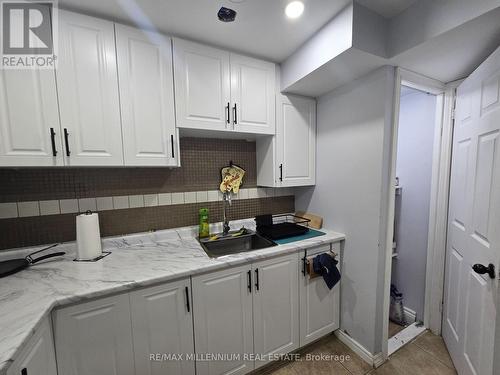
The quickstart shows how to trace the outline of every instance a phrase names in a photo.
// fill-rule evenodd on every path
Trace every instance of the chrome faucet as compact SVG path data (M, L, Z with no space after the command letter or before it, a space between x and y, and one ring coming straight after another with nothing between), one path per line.
M226 236L229 232L230 230L229 221L227 217L227 213L228 205L231 206L231 193L229 192L224 192L223 195L223 236Z

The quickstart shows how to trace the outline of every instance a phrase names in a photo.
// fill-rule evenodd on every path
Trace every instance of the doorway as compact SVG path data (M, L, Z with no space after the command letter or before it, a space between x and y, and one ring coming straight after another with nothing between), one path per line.
M436 123L436 112L438 108L438 95L403 85L400 90L395 187L394 223L392 247L391 288L388 329L388 354L391 354L425 330L423 323L425 307L426 270L427 257L434 148L436 132L436 126L440 127L441 123Z

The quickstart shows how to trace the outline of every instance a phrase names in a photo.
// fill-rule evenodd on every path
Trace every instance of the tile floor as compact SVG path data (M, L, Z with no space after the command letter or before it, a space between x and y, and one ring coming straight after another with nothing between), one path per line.
M387 362L377 369L373 369L333 335L328 336L300 350L301 358L305 358L306 354L333 354L349 356L349 360L339 361L309 361L303 360L299 362L277 363L257 371L253 375L300 375L304 374L333 375L362 375L366 374L375 375L448 375L457 374L454 368L442 338L426 331L413 341L392 355Z

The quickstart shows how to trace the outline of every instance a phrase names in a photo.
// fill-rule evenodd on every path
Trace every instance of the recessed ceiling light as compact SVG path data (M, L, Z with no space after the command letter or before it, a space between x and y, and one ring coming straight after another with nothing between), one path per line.
M285 13L288 18L293 18L291 19L297 18L301 16L304 10L304 4L300 1L292 1L287 5L285 9Z

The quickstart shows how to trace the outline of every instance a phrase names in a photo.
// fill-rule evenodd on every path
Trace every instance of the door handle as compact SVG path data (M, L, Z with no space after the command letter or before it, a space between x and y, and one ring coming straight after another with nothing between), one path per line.
M189 293L189 289L186 285L185 290L186 300L186 304L187 312L190 312L190 304Z
M279 167L280 171L280 175L279 179L282 183L283 179L283 164L280 164Z
M496 275L495 270L495 266L491 263L487 266L480 264L475 264L471 267L474 271L475 272L482 275L484 274L488 274L491 279L494 279Z
M248 290L251 294L252 290L252 287L251 282L252 284L251 275L251 271L250 269L247 273L248 279Z
M21 375L28 375L28 372L26 368L23 368L21 371Z
M172 134L170 139L171 141L171 157L174 158L175 158L174 149L174 137Z
M54 157L57 156L57 153L55 141L55 136L56 134L54 128L50 128L51 143L52 149L52 153Z
M302 272L305 278L306 275L307 261L307 251L304 251L304 257L302 259L303 264L302 265L302 269L301 273Z
M256 269L255 270L256 281L255 285L257 292L259 289L259 272L258 268Z
M64 128L64 135L66 150L66 156L69 157L71 153L69 145L69 133L67 129L68 128Z
M237 125L237 104L235 103L233 107L233 124L236 125Z
M229 124L230 124L230 104L228 101L226 108L226 123Z

